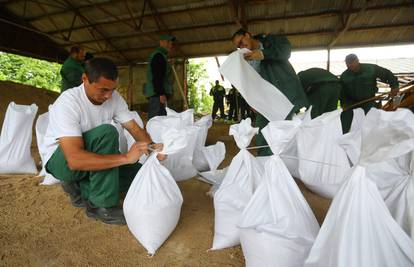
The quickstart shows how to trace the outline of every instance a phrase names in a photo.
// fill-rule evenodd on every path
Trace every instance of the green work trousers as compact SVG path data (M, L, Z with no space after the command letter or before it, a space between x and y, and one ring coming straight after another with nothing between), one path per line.
M312 119L317 117L324 113L336 110L338 106L338 102L340 94L341 89L341 85L338 83L322 83L311 91L308 95L309 102L312 107L311 115Z
M126 192L135 176L142 165L138 163L96 171L79 171L69 169L67 162L64 156L63 152L59 146L46 164L47 171L60 180L66 182L78 182L80 186L82 198L88 200L96 206L105 208L117 206L119 203L120 192ZM119 148L118 133L115 127L109 124L103 124L82 134L85 150L95 153L104 155L109 154L119 154Z

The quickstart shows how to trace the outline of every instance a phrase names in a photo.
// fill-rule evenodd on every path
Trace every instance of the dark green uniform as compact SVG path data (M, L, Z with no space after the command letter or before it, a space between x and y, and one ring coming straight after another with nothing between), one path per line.
M225 119L224 108L224 97L226 96L226 92L224 87L220 85L216 85L210 89L210 96L213 96L214 103L213 104L212 117L214 121L215 118L218 110L220 110L220 117L223 119Z
M71 57L69 57L64 63L61 68L60 73L62 78L61 85L61 93L68 89L79 86L82 82L82 74L84 73L85 69L84 63L75 59Z
M301 81L303 89L304 89L308 97L309 103L312 106L311 117L314 118L326 112L329 112L337 109L339 97L341 90L341 86L339 78L334 75L328 71L324 69L318 68L312 68L307 70L299 72L298 75Z
M388 83L392 89L397 88L399 85L398 80L391 71L374 64L360 64L360 69L357 73L347 70L343 72L340 78L342 85L342 89L340 97L342 107L346 107L375 96L378 91L376 78L378 78L383 82ZM350 128L353 116L353 109L345 111L341 115L342 127L344 133L348 132ZM376 107L376 102L370 102L354 108L362 107L366 114L372 107Z
M287 119L291 118L292 114L300 110L300 108L308 106L308 101L306 95L303 90L299 79L288 60L290 58L291 50L291 44L285 36L271 35L260 35L253 37L262 43L264 59L260 62L260 73L261 77L268 81L279 89L290 101L294 106ZM262 129L268 124L268 120L260 114L257 114L256 121L256 126ZM267 144L261 132L256 137L256 145L261 146ZM272 155L270 148L258 149L258 155L261 156Z

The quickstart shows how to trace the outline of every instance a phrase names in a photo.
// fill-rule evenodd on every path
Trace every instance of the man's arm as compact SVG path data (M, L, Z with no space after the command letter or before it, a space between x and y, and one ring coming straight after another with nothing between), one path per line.
M148 133L143 129L139 127L135 120L131 120L125 123L122 123L122 125L134 138L137 142L144 142L148 144L150 144L152 141Z
M137 162L144 152L147 146L147 143L135 143L131 148L127 154L110 154L104 155L86 151L84 147L84 142L82 137L74 137L63 137L59 138L59 143L69 167L71 170L88 171L97 171L116 167Z
M265 47L262 51L264 58L264 60L287 60L290 58L291 52L291 45L288 39L284 36L269 35L267 39L270 41L270 46Z
M382 82L384 82L388 83L391 89L394 93L397 93L399 89L399 84L398 80L391 71L385 68L375 65L376 75Z

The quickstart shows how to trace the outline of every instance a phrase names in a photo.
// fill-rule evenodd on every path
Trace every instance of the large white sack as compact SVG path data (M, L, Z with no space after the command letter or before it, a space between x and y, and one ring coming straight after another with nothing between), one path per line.
M315 243L306 262L305 266L347 266L357 267L374 266L414 266L414 241L409 238L391 216L374 182L367 178L366 166L405 154L414 149L414 115L408 110L400 109L394 112L387 112L375 109L371 109L367 115L362 128L362 146L361 155L358 162L348 174L347 178L334 198Z
M170 129L180 129L182 123L181 118L173 116L157 116L152 118L147 122L146 129L150 136L153 142L157 143L161 143L162 138L161 140L162 135Z
M251 120L248 118L240 123L230 126L229 134L233 136L240 151L233 159L221 184L214 196L215 220L215 233L212 248L213 250L225 248L240 244L239 231L237 225L240 221L242 212L249 201L261 180L263 172L255 157L248 152L246 148L250 143L254 135L258 133L258 128L251 127Z
M38 175L39 176L44 176L44 177L43 181L39 184L44 185L52 185L61 182L57 179L51 174L46 172L45 165L48 162L45 162L45 158L47 151L47 149L44 142L44 139L49 122L49 116L48 112L47 112L40 115L39 116L36 122L35 128L36 132L36 137L37 145L42 164L42 168Z
M224 159L226 150L223 142L218 142L214 145L208 146L202 149L203 156L208 164L208 170L210 171L199 172L199 179L208 183L215 185L221 184L222 181L226 172L227 171L221 170L217 170L218 167Z
M296 136L295 137L291 139L290 143L288 145L282 152L280 156L288 169L291 175L296 178L300 178L299 169L299 162L297 149L297 145ZM297 120L303 122L301 123L306 123L310 121L311 119L311 113L312 107L313 106L309 107L305 113L300 113L296 115L293 116L292 120Z
M406 172L404 177L400 181L396 183L385 198L385 202L395 220L410 237L414 239L414 174L414 151L405 156L406 162L405 164L406 168L404 168Z
M293 266L302 267L319 230L319 225L312 211L279 155L288 145L298 129L300 121L278 121L269 123L262 131L267 142L272 150L273 154L265 163L264 179L257 189L249 203L243 212L240 228L240 237L242 249L246 260L246 266L251 267L274 266L288 267Z
M194 110L192 109L188 109L180 113L177 112L167 107L166 109L167 113L167 116L171 116L180 118L181 120L181 125L180 127L192 126L194 123Z
M341 109L331 112L325 113L310 121L302 123L300 128L296 135L299 163L299 177L310 190L324 197L332 198L339 188L345 177L345 173L351 168L346 153L339 145L337 141L342 135L342 130L340 118Z
M157 153L154 152L140 169L133 181L128 191L123 204L124 215L129 229L135 237L145 248L152 256L165 241L175 228L178 222L183 201L181 193L175 181L167 169L161 165L156 157ZM185 136L184 132L173 129L165 132L161 140L164 146L162 153L170 156L185 148L186 144Z
M235 51L231 53L219 69L220 73L234 85L249 105L270 121L284 120L290 112L294 106L292 104L285 95L269 82L262 78L244 58L243 55L251 50L244 48Z
M209 165L206 159L203 154L203 149L204 149L208 133L208 129L212 126L212 119L211 115L208 115L204 116L195 122L194 125L200 127L200 130L198 135L197 138L196 144L193 156L193 164L196 169L200 172L208 171L209 170Z
M32 159L30 148L32 139L32 128L34 119L38 110L37 104L27 105L18 105L11 101L8 106L3 123L0 138L0 173L38 173L33 157Z

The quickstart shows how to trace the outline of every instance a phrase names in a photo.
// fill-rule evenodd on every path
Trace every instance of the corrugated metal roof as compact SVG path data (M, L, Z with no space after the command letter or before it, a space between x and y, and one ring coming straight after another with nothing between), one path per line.
M414 0L353 0L312 0L308 1L294 0L261 0L239 1L215 0L143 0L139 1L129 0L85 0L81 1L69 0L56 1L48 0L36 1L14 0L0 0L1 27L6 27L5 11L10 12L26 25L51 38L55 43L68 49L74 44L79 44L97 55L111 56L118 64L127 64L138 61L144 61L153 48L158 45L158 36L162 33L170 33L177 36L179 46L174 57L194 57L210 55L226 54L234 50L229 38L243 24L253 33L279 33L287 35L295 49L336 47L414 42Z

